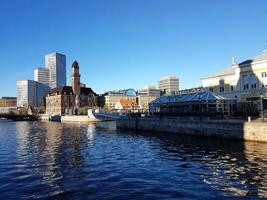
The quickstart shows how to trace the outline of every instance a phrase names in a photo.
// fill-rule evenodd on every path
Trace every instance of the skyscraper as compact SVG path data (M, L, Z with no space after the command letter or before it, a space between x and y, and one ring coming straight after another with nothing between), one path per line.
M62 54L56 53L50 53L45 56L45 66L49 71L49 86L52 88L63 86L67 85L66 84L66 56Z
M36 82L31 80L19 80L21 81L17 81L17 107L27 107L31 105L34 106L37 104L37 89Z
M34 71L34 81L36 81L49 86L50 85L49 82L49 69L47 68L36 68Z
M29 80L19 80L21 81L17 81L17 107L18 107L39 106L44 104L43 103L44 97L46 92L49 90L49 86L46 85L35 81Z

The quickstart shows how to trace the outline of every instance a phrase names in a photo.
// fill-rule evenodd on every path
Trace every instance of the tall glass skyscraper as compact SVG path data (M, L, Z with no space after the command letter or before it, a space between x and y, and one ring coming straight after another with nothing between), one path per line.
M63 86L67 85L66 84L66 56L62 54L56 53L50 53L45 56L45 69L46 67L49 71L49 86L52 88Z
M62 54L56 53L50 53L45 56L45 68L36 68L34 71L34 81L30 80L25 80L17 81L17 106L19 107L38 106L42 106L45 94L49 89L66 85L66 56Z
M34 81L36 81L49 86L49 69L47 68L36 68L34 71Z

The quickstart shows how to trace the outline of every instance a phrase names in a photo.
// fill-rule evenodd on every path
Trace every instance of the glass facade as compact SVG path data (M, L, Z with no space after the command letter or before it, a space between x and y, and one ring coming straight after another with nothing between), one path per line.
M67 85L66 84L66 56L62 54L56 53L52 53L45 56L45 65L48 70L49 68L49 86L52 88L63 86Z
M22 81L17 81L17 107L18 107L39 106L43 104L43 100L46 92L49 90L49 86L46 85L35 81L29 80L20 80Z
M37 68L36 70L35 68L34 75L34 81L36 81L43 84L48 85L49 85L49 69L47 68Z

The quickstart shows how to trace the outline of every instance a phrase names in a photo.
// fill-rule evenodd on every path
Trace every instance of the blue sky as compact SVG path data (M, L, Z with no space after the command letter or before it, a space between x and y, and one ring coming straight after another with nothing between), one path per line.
M16 96L16 80L27 79L33 79L33 71L36 66L44 66L44 55L50 52L58 52L67 55L67 80L70 85L70 75L71 63L76 59L80 65L82 81L99 93L109 90L128 88L138 89L150 85L157 85L157 80L166 75L176 75L180 80L180 88L186 88L195 87L201 85L200 78L230 65L232 56L237 56L238 62L261 53L263 49L267 48L264 42L267 38L267 0L261 0L156 0L39 0L0 0L0 66L1 70L0 89L0 96Z

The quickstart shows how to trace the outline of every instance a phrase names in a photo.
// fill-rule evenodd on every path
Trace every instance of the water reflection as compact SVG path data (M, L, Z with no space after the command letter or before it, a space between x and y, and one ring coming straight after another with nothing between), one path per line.
M261 197L267 198L267 145L262 143L244 142L225 140L186 136L175 136L164 133L160 134L142 133L138 132L138 136L151 137L157 140L160 144L161 151L159 153L162 159L170 159L176 162L177 172L187 172L202 178L203 182L218 190L222 191L224 195L248 196Z
M181 136L177 137L167 134L143 133L137 133L129 131L115 131L113 123L83 124L68 124L44 122L15 122L0 125L0 136L2 143L0 143L0 199L31 199L35 198L74 199L106 199L107 195L110 199L128 199L134 197L138 199L170 199L174 198L199 199L239 196L258 197L267 197L267 154L266 150L267 144L254 143ZM14 194L9 191L17 190Z
M18 144L17 153L18 166L23 168L27 175L22 177L29 177L28 174L36 178L36 182L44 187L53 188L53 191L49 194L52 195L59 194L64 192L64 179L66 179L70 176L69 172L75 173L80 170L85 164L85 156L83 151L84 149L88 150L93 143L94 138L95 126L89 125L85 130L84 126L69 124L63 126L59 123L52 123L46 122L42 123L38 122L33 123L29 122L23 122L19 123L16 123L17 140ZM36 197L48 196L45 192ZM68 170L71 166L72 171Z

